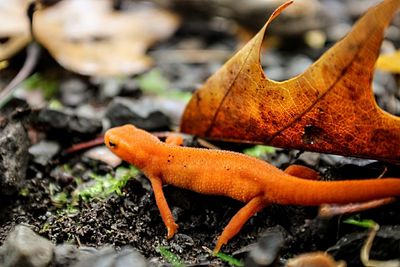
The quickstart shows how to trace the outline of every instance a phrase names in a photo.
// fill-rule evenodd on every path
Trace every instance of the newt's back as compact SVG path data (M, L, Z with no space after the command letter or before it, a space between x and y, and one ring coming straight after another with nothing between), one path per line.
M198 192L207 194L224 195L245 202L258 195L264 194L266 189L273 183L271 180L276 178L280 175L285 175L282 171L260 160L236 152L173 146L174 145L163 144L162 147L163 152L157 158L157 162L156 166L162 170L163 177L162 178L166 183Z

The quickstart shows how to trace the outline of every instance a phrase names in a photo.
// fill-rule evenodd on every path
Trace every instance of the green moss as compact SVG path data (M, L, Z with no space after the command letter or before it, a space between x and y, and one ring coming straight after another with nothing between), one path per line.
M24 187L20 189L19 194L20 196L27 197L29 194L29 189L26 187Z
M55 99L50 99L52 100L49 100L48 104L48 108L54 110L61 110L63 109L63 105L62 104L59 100Z
M50 224L48 223L44 223L42 227L39 231L39 233L43 233L47 232L50 228Z
M367 228L369 229L374 228L377 223L375 221L368 219L361 219L356 216L353 216L343 221L343 223L349 224L360 227Z
M271 154L275 153L275 148L270 146L258 145L255 146L250 148L245 149L243 152L244 153L248 155L253 157L260 158L264 156L266 154Z
M69 195L66 192L62 191L63 192L56 193L53 195L51 195L51 199L53 204L57 207L61 207L69 203L70 199Z
M228 263L233 266L242 267L244 266L243 262L229 255L219 252L215 255L215 256L224 261Z
M87 186L84 186L80 189L75 192L75 196L84 201L90 201L95 198L100 199L106 199L112 194L122 195L122 190L125 186L129 179L137 175L139 171L131 165L129 168L124 167L120 167L116 169L115 177L109 174L102 176L96 174L92 174L91 177L93 180L93 182Z
M124 167L118 167L115 172L114 176L110 174L103 175L91 174L92 180L84 183L81 178L77 177L74 180L78 187L71 193L65 189L61 189L56 183L49 183L49 192L53 205L58 208L57 213L60 214L65 214L69 215L79 213L78 205L80 201L89 202L95 199L106 199L113 194L119 195L123 195L123 189L128 181L140 172L132 166L128 168ZM64 171L71 172L71 168L67 165L64 165Z
M58 82L54 79L46 78L42 76L42 75L38 73L34 73L34 74L27 78L23 83L23 85L26 89L31 90L40 90L44 93L43 94L46 99L50 99L56 95L58 88Z
M138 77L137 79L139 86L143 91L160 96L166 97L166 98L178 100L187 103L190 99L192 94L189 92L185 92L175 89L169 89L169 81L163 76L159 70L154 69Z
M169 248L163 246L159 246L158 248L157 246L157 250L164 259L173 266L176 267L183 267L185 266L182 262L179 256L170 251Z

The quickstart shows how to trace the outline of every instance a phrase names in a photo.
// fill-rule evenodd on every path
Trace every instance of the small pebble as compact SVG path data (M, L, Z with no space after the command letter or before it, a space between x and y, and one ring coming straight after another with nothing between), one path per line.
M254 247L250 251L246 260L246 266L252 266L256 267L260 266L269 266L279 257L279 253L284 243L284 235L277 230L267 233L259 239Z
M133 124L140 128L150 131L165 129L168 129L169 125L169 118L159 111L159 106L155 104L154 99L150 98L143 98L139 101L130 100L125 98L115 98L110 104L107 109L105 116L110 120L111 127L114 127L126 124Z
M122 267L131 266L140 267L144 267L148 266L146 259L141 254L130 247L125 247L119 252L115 251L112 247L107 247L97 251L91 255L82 258L75 264L71 267L94 267L92 266L101 267Z
M5 267L48 267L53 257L54 245L50 241L38 235L25 225L17 225L9 234L3 245L0 249L0 266Z
M85 156L92 159L101 161L106 163L113 168L116 167L122 163L122 160L110 151L107 147L103 146L99 146L91 149L85 152L84 155Z
M44 140L43 140L38 143L34 145L29 148L29 153L34 156L33 160L34 162L44 166L48 164L51 159L60 151L60 145L56 142Z
M74 107L79 105L86 101L87 101L88 97L87 90L87 86L84 82L79 79L75 78L71 79L68 79L62 82L60 85L61 102L66 106L70 106Z

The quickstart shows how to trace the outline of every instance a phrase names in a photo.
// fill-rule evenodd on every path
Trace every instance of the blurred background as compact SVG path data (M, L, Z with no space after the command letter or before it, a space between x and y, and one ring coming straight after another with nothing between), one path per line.
M112 0L56 0L50 1L37 1L32 24L35 42L39 43L41 52L30 71L29 77L13 95L27 100L32 107L41 108L49 103L85 111L84 116L100 116L97 108L104 107L117 96L133 96L144 92L178 98L184 102L190 97L190 93L215 71L239 48L243 45L261 28L275 8L284 2L280 0L156 0L152 1ZM268 27L265 43L265 50L261 55L261 62L269 79L281 81L301 73L328 48L348 32L357 18L370 7L380 2L376 0L297 0ZM32 41L30 30L30 20L27 15L31 0L0 1L0 87L4 88L22 67L26 57L27 48ZM389 72L378 72L373 86L380 105L393 114L400 114L399 90L395 75ZM387 30L381 53L394 53L400 44L400 19L398 15ZM167 115L172 117L176 126L183 106L176 107L172 103ZM3 106L8 98L4 91L0 100Z

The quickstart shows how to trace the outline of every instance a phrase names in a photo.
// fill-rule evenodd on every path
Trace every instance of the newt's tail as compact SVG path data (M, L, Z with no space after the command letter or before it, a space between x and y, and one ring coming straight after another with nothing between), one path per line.
M315 181L297 178L289 175L280 180L279 187L284 187L270 192L268 198L276 203L285 204L308 205L333 204L361 202L383 198L390 197L400 196L400 178L367 179L363 180L328 181Z

